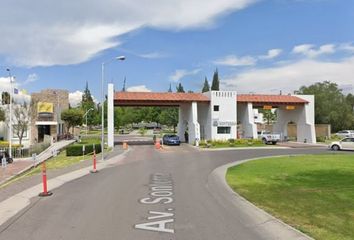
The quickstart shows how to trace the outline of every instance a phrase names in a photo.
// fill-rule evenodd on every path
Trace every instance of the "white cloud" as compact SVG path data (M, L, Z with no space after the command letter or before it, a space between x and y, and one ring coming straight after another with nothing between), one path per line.
M157 52L150 52L152 53L139 54L138 56L143 58L150 59L156 59L165 58L167 55L163 53Z
M354 53L354 45L350 43L343 43L345 44L341 44L339 47L339 49L345 51L349 52Z
M75 107L79 106L82 100L82 98L83 92L79 91L74 91L76 92L69 93L69 103L71 107Z
M29 74L27 78L22 84L22 85L26 85L26 84L34 82L38 80L39 78L39 76L35 73L31 74Z
M214 61L214 64L218 65L229 66L251 66L256 64L257 60L256 58L249 56L238 57L234 55L230 55L223 58L218 59Z
M23 91L19 91L18 94L13 94L14 101L18 103L22 103L25 102L29 103L31 98L30 95L27 94ZM0 93L5 92L11 92L11 88L9 78L7 77L0 77ZM19 85L17 82L13 82L12 87L14 89L19 89ZM1 94L0 97L1 99Z
M270 49L269 51L268 49L267 55L265 55L259 56L259 59L272 59L277 57L278 56L282 53L282 49Z
M298 45L293 48L293 53L297 54L301 54L304 55L309 58L313 58L317 57L321 55L327 54L331 54L335 53L336 49L336 46L333 44L327 44L323 45L316 49L316 48L314 45L310 44L301 44L303 45Z
M145 85L137 85L139 86L134 86L127 88L127 91L130 92L151 92L150 88L149 90Z
M284 65L266 68L256 68L242 72L242 73L232 76L224 78L225 80L221 82L223 88L228 89L233 89L242 92L272 93L281 91L286 92L292 92L303 85L309 85L317 82L321 82L326 80L334 82L340 85L353 84L354 68L354 57L352 57L336 61L321 61L310 59L301 60L297 62L289 63Z
M195 69L190 71L183 69L179 69L174 72L169 78L170 80L174 82L178 82L181 79L187 76L191 76L196 74L200 72L202 70L198 68L199 69Z
M154 28L177 30L191 28L207 27L214 24L217 18L225 14L245 8L258 0L211 0L207 1L201 0L172 0L168 1L162 0L149 1L145 0L136 0L132 1L120 0L91 1L85 0L70 1L66 0L59 1L54 4L50 1L44 0L29 1L25 0L19 0L15 3L10 0L5 0L1 2L0 31L4 37L0 38L0 55L4 56L9 63L24 66L43 66L77 64L89 60L104 50L119 45L119 36L146 26Z
M83 92L77 90L77 91L69 93L69 103L71 107L77 107L81 104ZM93 101L97 104L99 102L92 94Z

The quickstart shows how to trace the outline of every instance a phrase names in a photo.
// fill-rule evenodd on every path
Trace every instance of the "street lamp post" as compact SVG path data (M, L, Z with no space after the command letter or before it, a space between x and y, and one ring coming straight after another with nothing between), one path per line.
M88 128L87 117L89 112L95 109L91 108L89 109L88 109L84 115L84 116L86 119L86 137L88 134Z
M10 81L10 93L9 114L9 157L12 158L12 126L12 98L13 92L12 83L12 79L11 70L8 68L5 70L9 72L8 73Z
M101 156L102 162L104 159L104 71L105 65L115 60L119 60L121 61L125 60L125 56L120 56L113 58L105 62L102 62L101 67L101 115L102 113L101 120L101 152L102 150Z

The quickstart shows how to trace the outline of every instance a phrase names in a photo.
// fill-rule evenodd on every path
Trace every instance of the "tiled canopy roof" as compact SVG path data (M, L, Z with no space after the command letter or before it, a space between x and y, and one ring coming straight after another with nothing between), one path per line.
M237 95L237 102L249 102L257 104L304 104L309 102L296 96L288 95L272 95L252 94L239 94L241 95Z
M174 93L166 92L162 93L152 92L115 92L114 98L114 102L116 106L177 106L182 103L191 102L210 102L209 98L203 94L199 93ZM264 105L268 104L271 105L304 104L309 102L296 96L286 95L272 95L250 94L241 94L237 96L237 103L247 103L249 102L255 105Z
M166 92L168 93L146 92L116 92L114 97L115 105L174 105L185 102L210 102L209 98L202 94L198 93L174 93Z

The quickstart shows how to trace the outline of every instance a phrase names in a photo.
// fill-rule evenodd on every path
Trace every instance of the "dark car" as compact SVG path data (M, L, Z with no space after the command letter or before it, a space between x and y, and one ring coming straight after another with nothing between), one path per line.
M164 135L162 141L163 144L168 145L180 145L181 142L180 141L179 137L176 135Z
M13 161L13 159L9 157L9 155L7 151L0 150L0 164L2 160L5 156L7 163L12 163Z

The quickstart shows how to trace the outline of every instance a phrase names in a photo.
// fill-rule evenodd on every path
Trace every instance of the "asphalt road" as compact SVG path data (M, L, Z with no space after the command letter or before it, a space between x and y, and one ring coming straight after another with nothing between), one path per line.
M233 161L263 156L275 155L309 153L319 153L325 151L320 149L298 149L218 151L212 152L198 151L189 146L169 147L164 150L156 150L151 146L136 146L121 163L103 170L96 174L91 174L66 184L55 190L53 196L46 198L35 198L29 207L0 227L0 239L9 240L32 240L81 239L96 240L115 239L150 240L164 239L199 240L270 239L267 235L256 230L247 216L241 215L228 203L220 202L213 194L208 186L208 176L217 167Z

